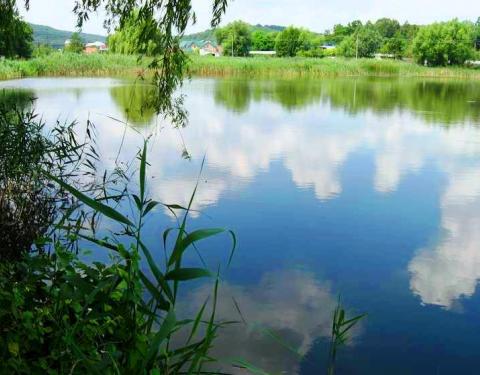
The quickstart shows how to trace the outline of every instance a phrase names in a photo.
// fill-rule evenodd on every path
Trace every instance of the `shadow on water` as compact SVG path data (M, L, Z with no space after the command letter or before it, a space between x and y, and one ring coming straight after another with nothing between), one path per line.
M327 79L323 80L269 81L220 80L215 83L215 103L237 113L246 113L252 103L266 101L277 103L289 111L302 109L319 102L326 103L337 109L342 109L351 114L355 114L370 110L376 113L387 114L400 110L404 110L412 112L426 121L447 124L461 123L469 121L475 122L480 119L480 92L476 83L464 81L440 81L411 79L405 80L379 79Z
M407 80L370 78L352 79L340 78L336 79L312 80L275 80L261 81L238 79L223 79L214 81L214 100L217 105L237 114L247 113L253 103L269 102L278 104L287 111L295 111L305 109L317 103L321 103L354 115L367 111L387 115L397 111L407 111L428 123L447 125L480 122L480 93L477 83L465 81L408 79ZM144 126L150 124L155 117L155 110L151 107L152 89L147 85L138 83L133 85L114 86L110 90L111 97L132 124L136 126Z
M150 124L157 114L152 104L152 96L153 90L151 86L139 83L138 83L128 85L116 86L110 87L110 94L115 103L123 112L127 121L128 122L136 126L144 126Z

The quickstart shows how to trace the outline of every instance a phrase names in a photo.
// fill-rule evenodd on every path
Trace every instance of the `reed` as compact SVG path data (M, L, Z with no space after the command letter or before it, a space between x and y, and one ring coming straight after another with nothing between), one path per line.
M389 60L330 58L264 58L260 57L250 58L242 58L220 57L222 58L192 56L189 68L190 75L199 76L226 77L234 76L268 78L294 78L303 77L307 78L376 76L383 77L414 77L467 78L480 79L480 70L464 67L424 67L410 62Z

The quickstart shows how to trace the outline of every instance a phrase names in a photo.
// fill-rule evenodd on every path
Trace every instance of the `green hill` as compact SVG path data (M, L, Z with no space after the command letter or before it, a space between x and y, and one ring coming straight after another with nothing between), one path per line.
M208 40L216 42L215 29L209 29L204 31L196 33L186 35L181 39L186 40ZM249 25L252 32L259 30L270 32L277 32L282 31L286 27L275 25L262 25L259 24L255 25Z
M55 48L61 48L64 46L64 42L71 37L72 31L68 31L55 29L51 27L42 25L30 24L33 30L35 44L48 44ZM80 33L81 38L85 43L97 41L106 42L106 36L96 35L97 34Z

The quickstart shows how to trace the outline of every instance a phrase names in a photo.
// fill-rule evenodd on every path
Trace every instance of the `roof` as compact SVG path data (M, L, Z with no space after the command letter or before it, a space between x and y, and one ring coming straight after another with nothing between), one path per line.
M105 48L106 46L106 44L102 42L98 41L94 42L85 44L85 47L90 47Z
M186 49L190 49L194 46L198 48L202 48L206 46L207 44L211 44L213 47L217 47L217 43L209 40L182 40L180 43L180 48L186 50Z

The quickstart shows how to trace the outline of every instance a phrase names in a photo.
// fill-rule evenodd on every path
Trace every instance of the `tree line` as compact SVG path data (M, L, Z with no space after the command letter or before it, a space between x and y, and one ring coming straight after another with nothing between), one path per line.
M480 48L480 16L476 23L468 21L460 21L456 19L446 22L439 22L424 26L414 25L407 22L403 24L394 19L382 18L376 21L363 23L359 20L353 21L345 25L338 24L323 33L316 33L304 28L290 26L279 32L262 30L252 31L252 27L243 21L236 21L216 30L215 34L217 41L223 48L224 55L231 56L246 56L251 51L275 51L278 57L322 57L332 55L363 58L373 57L377 52L392 58L400 59L405 57L412 58L419 63L434 66L441 65L462 64L467 60L475 58Z

